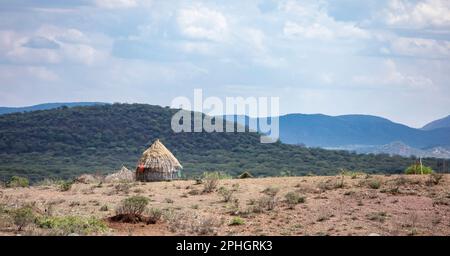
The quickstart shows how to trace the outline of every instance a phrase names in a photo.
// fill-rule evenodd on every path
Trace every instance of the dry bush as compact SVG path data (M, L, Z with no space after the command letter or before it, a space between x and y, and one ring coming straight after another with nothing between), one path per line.
M220 176L218 173L214 172L210 173L205 173L204 176L204 184L203 182L204 187L203 191L206 193L210 193L214 191L218 185L220 177Z
M261 192L269 196L274 197L276 196L280 189L276 187L268 187L266 188Z
M146 211L146 215L148 215L148 218L147 223L152 224L154 224L158 222L162 218L163 214L162 210L158 208L150 208L150 209Z
M256 204L257 208L256 212L260 212L260 210L266 210L270 211L274 209L276 206L276 198L273 196L265 196L258 199L258 200Z
M121 182L121 183L114 185L112 190L107 193L107 195L123 194L128 195L132 186L132 184L130 183Z
M193 189L189 191L188 194L191 195L197 195L201 194L201 191L197 189Z
M425 183L426 185L431 186L438 185L442 179L443 178L443 174L437 173L431 173L428 177L428 178Z
M305 197L301 196L299 193L295 192L288 192L285 196L286 203L287 203L289 208L292 209L298 204L300 203L304 203L305 201Z
M219 194L222 198L224 203L225 202L230 202L232 200L234 191L232 190L230 190L225 187L220 187L218 191Z
M196 212L189 211L177 213L173 211L169 211L165 213L165 218L169 226L169 231L179 234L186 234L190 235L194 234L199 235L216 235L219 227L223 224L223 220L220 219L212 215L200 214Z
M374 212L366 215L367 219L374 221L380 222L384 222L385 221L387 217L387 213L385 212Z

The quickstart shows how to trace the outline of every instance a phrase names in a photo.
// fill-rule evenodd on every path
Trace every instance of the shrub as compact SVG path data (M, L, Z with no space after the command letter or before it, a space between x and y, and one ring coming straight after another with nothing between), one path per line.
M62 181L60 185L59 186L59 190L62 191L69 191L71 188L73 184L73 182L71 181Z
M424 165L421 166L420 164L414 164L405 169L405 173L408 174L429 174L433 173L433 172L432 168Z
M161 219L162 215L163 214L161 210L157 208L152 208L148 210L148 220L147 222L151 224L155 224L156 223Z
M257 201L257 208L269 210L269 211L274 209L276 205L276 200L274 196L265 196L261 198Z
M26 206L13 210L11 213L13 220L14 224L17 226L18 230L19 231L23 230L21 229L32 223L35 222L36 218L32 208L30 206Z
M377 179L373 179L369 181L368 182L368 186L372 189L379 189L381 186L381 181Z
M233 191L228 189L224 187L221 187L218 192L222 197L223 198L223 202L227 202L231 201L233 193Z
M301 196L299 193L295 192L288 192L285 196L286 201L289 207L289 208L293 208L296 204L303 203L305 202L305 197Z
M430 186L437 185L439 184L443 177L443 174L433 173L432 172L429 176L429 177L426 182L426 185Z
M344 188L344 175L341 175L340 178L338 178L334 186L335 189L340 188Z
M27 178L18 176L13 176L9 182L8 185L8 187L28 187L29 185L29 180Z
M242 218L238 217L233 217L229 224L231 226L237 225L241 225L245 224L245 222Z
M165 197L164 202L172 204L173 203L175 203L173 202L175 201L170 198L166 198Z
M114 188L113 192L117 193L121 193L128 194L130 190L131 186L131 184L123 182L121 183L120 183L114 186Z
M213 172L209 173L204 173L203 178L204 176L204 190L202 190L206 193L209 193L215 190L219 182L220 176L219 172Z
M385 212L374 212L367 215L367 217L368 219L373 221L384 222L387 216L387 213Z
M133 196L123 200L121 204L116 210L116 214L121 215L119 214L128 215L141 215L144 211L146 207L149 202L149 199L143 196Z
M270 196L274 197L279 192L279 188L273 187L268 187L261 192L263 193Z
M189 191L188 194L191 195L198 195L202 192L197 189L193 189Z
M54 216L52 217L48 216L37 219L37 223L40 228L51 229L57 234L66 235L71 233L75 233L83 235L87 235L93 233L98 233L103 232L107 230L107 225L101 220L94 217L67 216Z

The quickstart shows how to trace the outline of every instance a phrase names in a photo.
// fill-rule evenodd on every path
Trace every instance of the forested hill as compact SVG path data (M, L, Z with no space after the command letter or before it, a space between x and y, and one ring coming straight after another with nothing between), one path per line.
M385 172L392 173L399 172L415 161L411 158L391 157L384 155L358 155L342 151L332 151L277 143L271 144L260 144L260 135L253 133L174 133L170 126L172 115L178 110L143 104L114 104L110 105L88 106L9 114L0 116L0 179L7 179L11 176L19 174L35 180L51 177L67 178L88 172L108 172L119 169L123 164L133 169L144 149L158 137L174 153L184 167L184 174L191 176L209 170L220 170L235 175L244 171L249 171L256 176L273 176L283 174L303 175L308 173L321 174L334 174L341 168L371 172ZM433 166L437 163L435 159L425 159L426 164Z

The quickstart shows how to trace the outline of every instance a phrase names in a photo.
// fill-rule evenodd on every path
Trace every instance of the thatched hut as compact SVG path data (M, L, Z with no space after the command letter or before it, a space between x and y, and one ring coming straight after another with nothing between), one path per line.
M180 173L182 166L172 153L157 139L147 150L146 149L138 162L136 170L136 180L143 181L154 181L169 180L176 179L180 177Z

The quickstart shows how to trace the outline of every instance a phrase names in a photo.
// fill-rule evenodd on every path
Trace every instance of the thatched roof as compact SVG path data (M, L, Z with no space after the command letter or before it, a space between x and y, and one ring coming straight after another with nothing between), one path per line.
M130 182L135 180L135 176L134 172L130 171L129 169L124 166L122 166L121 170L120 170L117 172L106 176L105 178L105 182L122 182L120 181Z
M143 154L138 163L139 164L143 164L145 169L149 169L156 172L172 172L178 170L182 168L181 164L179 162L171 152L157 139Z

